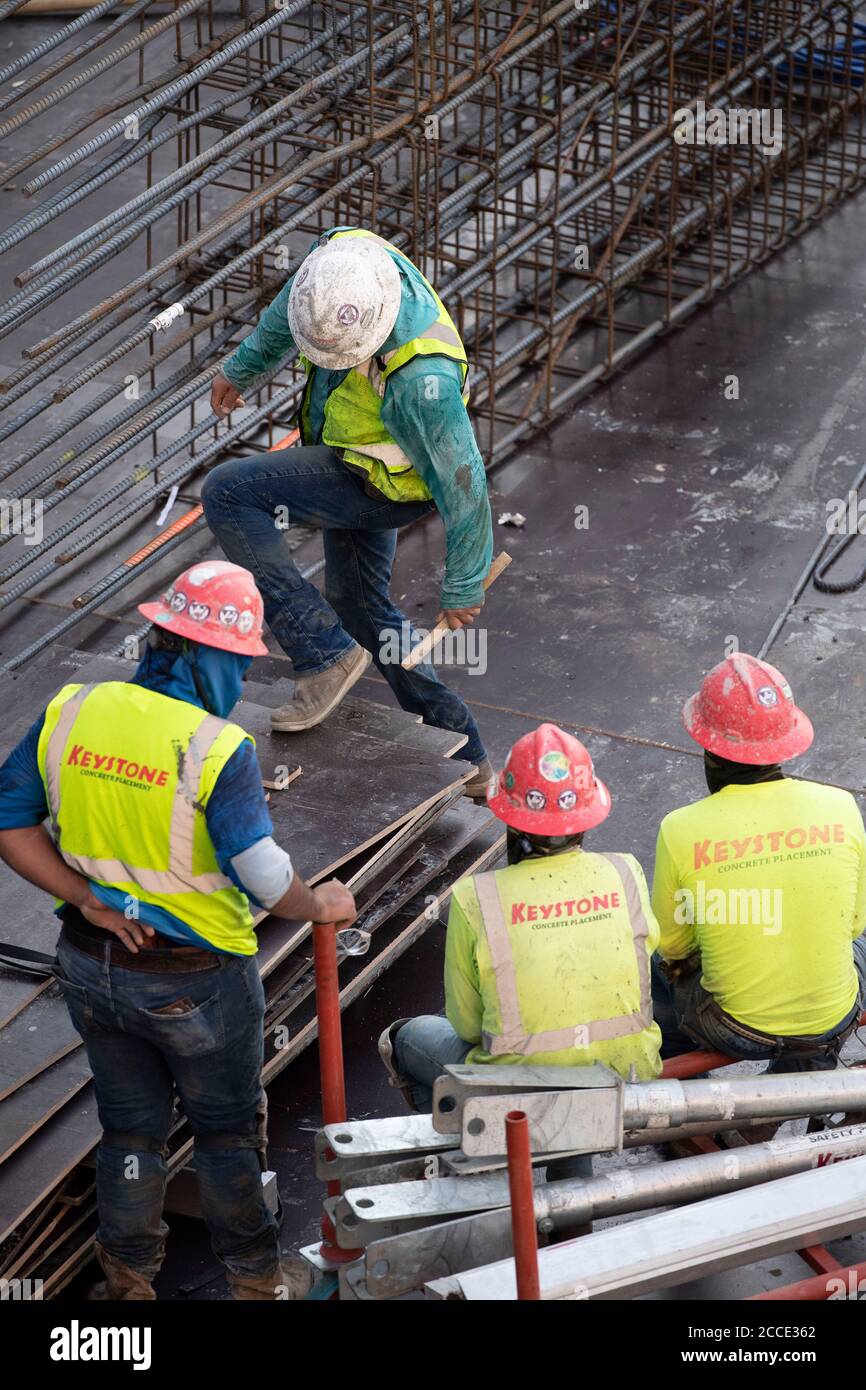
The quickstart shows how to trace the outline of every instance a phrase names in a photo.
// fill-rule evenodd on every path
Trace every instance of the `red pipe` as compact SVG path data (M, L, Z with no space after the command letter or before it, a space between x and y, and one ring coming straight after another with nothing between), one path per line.
M520 1110L507 1113L505 1120L512 1232L518 1300L540 1300L536 1226L529 1126L526 1114Z
M347 1119L336 936L336 926L332 924L313 925L313 938L323 1125L338 1124ZM327 1214L323 1214L321 1224L322 1236L321 1255L331 1263L343 1263L359 1258L363 1250L347 1250L338 1246L333 1224ZM341 1191L340 1179L331 1179L327 1186L328 1196L339 1196ZM329 1149L325 1156L334 1157Z
M866 1260L857 1264L828 1271L774 1290L750 1296L747 1301L825 1301L833 1295L837 1297L841 1295L848 1299L856 1299L866 1295ZM839 1290L839 1281L843 1287ZM832 1283L833 1289L827 1288Z
M698 1050L665 1060L663 1066L662 1079L687 1079L708 1071L732 1064L738 1060L723 1053Z

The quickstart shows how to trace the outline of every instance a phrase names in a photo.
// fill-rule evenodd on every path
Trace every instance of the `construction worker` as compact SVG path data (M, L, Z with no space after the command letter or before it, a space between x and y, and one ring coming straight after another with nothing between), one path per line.
M223 463L206 478L202 494L206 517L226 556L251 568L264 597L266 621L293 664L296 682L292 700L271 715L275 731L293 732L314 727L330 713L365 671L372 657L404 709L420 714L426 723L468 736L460 755L477 767L466 794L482 800L492 772L476 724L464 701L445 686L429 663L402 669L415 636L388 590L398 530L438 508L446 531L446 564L439 608L452 631L474 621L485 599L482 585L492 558L492 528L485 473L466 408L467 356L452 319L432 287L402 251L365 229L338 226L321 237L263 314L256 328L224 363L212 386L211 405L220 418L244 403L241 394L297 348L307 377L298 417L301 446ZM303 578L285 543L284 526L298 523L322 529L326 564L324 592Z
M630 854L583 850L584 833L604 820L612 809L609 791L596 776L590 754L577 739L551 724L544 724L515 743L487 799L492 812L507 825L507 868L459 880L452 892L445 951L445 1015L398 1020L383 1033L378 1047L391 1079L414 1109L430 1111L433 1083L448 1064L608 1065L622 1075L648 1080L660 1073L660 1033L651 1016L650 960L659 938L641 865ZM581 1176L592 1166L583 1161L561 1160L547 1169L549 1177Z
M162 1220L167 1144L177 1092L194 1136L196 1173L204 1215L236 1300L300 1297L309 1285L299 1261L281 1264L278 1227L263 1198L264 1108L261 1084L264 1003L251 904L285 918L330 923L354 918L353 896L336 880L310 890L275 843L252 738L227 720L253 656L267 651L261 639L263 605L250 573L232 563L201 563L183 572L162 600L139 608L153 624L142 659L130 681L64 685L0 769L0 855L15 872L60 900L61 931L55 969L71 1015L87 1049L103 1132L97 1155L98 1256L106 1281L93 1296L130 1301L155 1299L152 1281L162 1262L167 1228Z
M682 710L685 728L704 750L704 769L710 796L667 814L658 834L652 904L661 929L660 956L652 968L655 1014L664 1035L663 1057L704 1046L740 1058L771 1059L770 1072L832 1068L866 1001L866 848L863 822L853 796L839 788L787 777L780 766L806 751L813 739L812 723L794 703L789 683L774 666L746 654L734 653L713 668Z

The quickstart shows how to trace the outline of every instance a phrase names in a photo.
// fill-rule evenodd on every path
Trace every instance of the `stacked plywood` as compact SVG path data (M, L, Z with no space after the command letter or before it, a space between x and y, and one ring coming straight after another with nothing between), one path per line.
M471 766L452 756L464 742L461 736L426 727L402 711L348 698L320 729L292 736L270 734L269 709L286 699L289 685L271 679L281 666L264 659L232 717L255 736L264 781L284 783L284 768L302 770L282 789L269 792L275 839L288 849L302 875L313 883L336 874L353 887L360 910L359 925L373 934L369 952L341 963L343 1007L363 993L435 921L457 877L492 864L502 851L502 838L490 812L467 801L461 791ZM46 1299L57 1293L89 1258L96 1226L91 1159L100 1131L87 1059L55 983L0 966L0 1277L42 1278ZM310 924L266 918L259 923L259 961L267 998L264 1080L267 1085L317 1036ZM84 653L55 651L49 659L31 663L22 678L0 677L0 695L6 716L2 755L21 737L55 691L66 682L129 678L130 663ZM27 948L52 952L60 928L48 898L0 865L4 912L0 938ZM178 1173L192 1154L191 1136L181 1114L171 1136L171 1172Z

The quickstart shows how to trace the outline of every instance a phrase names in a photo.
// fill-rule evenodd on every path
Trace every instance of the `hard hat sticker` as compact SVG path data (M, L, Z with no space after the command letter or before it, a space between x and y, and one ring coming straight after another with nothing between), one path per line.
M569 764L565 754L558 750L553 750L544 754L539 763L539 772L544 779L551 782L559 782L568 777L570 770Z
M219 622L225 626L233 626L238 622L239 614L238 608L232 604L227 604L222 607L219 612Z
M171 596L169 605L172 611L176 613L183 612L187 604L187 597L183 592L174 591Z
M203 584L216 577L217 571L210 566L204 565L190 570L187 577L188 582L194 586L198 586Z
M355 305L347 303L340 306L337 312L337 318L341 325L346 326L351 326L357 322L359 315L359 311Z
M188 617L193 621L197 622L206 620L210 614L210 607L203 603L197 601L190 603L188 611Z
M563 811L569 811L573 809L576 803L576 793L572 790L565 790L557 797L557 806Z
M760 704L768 709L778 704L779 697L777 691L772 687L768 685L760 687L757 691L757 698Z
M547 804L545 795L538 789L531 789L526 792L525 802L528 809L534 811L542 811Z
M254 620L254 616L252 612L246 611L241 613L238 619L237 624L238 631L243 635L247 634L252 628Z

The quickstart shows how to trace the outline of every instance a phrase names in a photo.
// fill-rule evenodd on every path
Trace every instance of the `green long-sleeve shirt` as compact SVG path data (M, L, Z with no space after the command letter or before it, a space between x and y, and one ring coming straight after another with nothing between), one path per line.
M462 395L460 366L448 358L427 355L410 361L388 380L381 408L383 424L408 457L428 489L443 521L446 534L446 567L440 602L444 609L484 604L483 580L489 568L493 549L492 523L483 464ZM289 327L287 309L293 277L289 278L264 312L257 325L222 366L223 375L242 393L259 378L289 356L296 346ZM417 336L437 319L437 307L420 273L403 256L392 255L401 275L402 299L394 329L379 351L387 353ZM314 442L321 442L326 398L343 380L347 372L315 368L310 396L309 422ZM436 379L436 390L430 390L431 378Z

